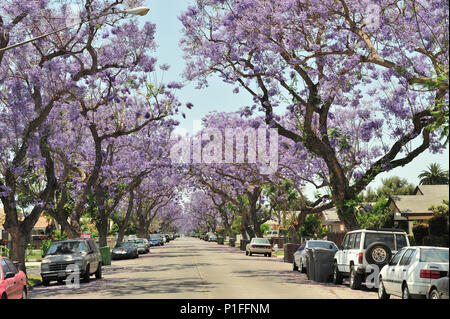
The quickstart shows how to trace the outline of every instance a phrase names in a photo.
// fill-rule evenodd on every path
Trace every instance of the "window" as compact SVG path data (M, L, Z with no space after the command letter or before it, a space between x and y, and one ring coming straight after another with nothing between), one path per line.
M3 278L5 277L7 272L9 271L5 261L5 259L2 259L0 260L2 272L3 274Z
M13 264L11 260L7 259L6 262L7 266L9 270L7 271L12 272L15 274L17 274L19 272L15 265Z
M318 248L332 249L337 250L337 249L336 245L332 242L316 240L314 241L309 241L309 242L308 246L311 248L317 247Z
M443 262L448 263L449 261L449 249L427 248L423 248L419 251L421 252L420 257L420 261L423 262Z
M415 250L413 249L408 249L404 255L403 256L399 264L400 265L409 265L411 258L412 255Z
M361 233L357 233L355 239L353 247L353 249L359 249L360 247Z
M389 265L397 265L398 262L405 251L407 249L401 249L401 250L397 252L397 253L392 259L389 263Z
M375 242L381 242L387 245L391 250L395 250L395 243L394 234L382 233L366 233L365 236L364 249L365 249L371 244Z
M353 249L354 242L355 240L356 234L351 234L349 240L347 249Z
M347 234L345 238L344 237L343 245L343 249L347 249L349 238L350 238L350 234Z
M396 240L397 250L401 249L402 248L407 246L407 242L406 237L405 235L401 235L397 234L396 236Z

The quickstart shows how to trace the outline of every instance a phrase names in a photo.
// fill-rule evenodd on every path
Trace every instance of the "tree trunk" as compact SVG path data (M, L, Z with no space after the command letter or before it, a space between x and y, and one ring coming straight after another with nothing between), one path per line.
M100 217L99 215L99 220L96 224L96 227L99 233L99 246L102 247L108 246L107 245L108 225L108 220L106 212L102 211L99 211Z
M130 195L126 214L123 220L118 222L116 222L119 228L118 233L117 239L116 243L120 243L123 241L125 230L129 223L133 209L134 205L134 192L132 189L129 193L129 195Z
M63 231L67 233L69 239L73 239L81 237L80 236L80 232L77 232L77 231L68 221L63 215L58 213L53 210L48 210L49 215L56 220L57 223L61 226Z
M289 229L288 229L290 241L292 243L298 244L300 243L300 239L298 235L298 226L290 225Z
M355 212L354 208L345 204L345 201L338 201L340 202L336 202L336 206L337 212L339 219L343 222L345 227L347 231L350 231L360 229L360 226L356 218Z
M26 272L25 262L26 258L25 259L26 253L26 249L30 239L31 231L27 232L22 231L18 230L7 229L12 238L12 249L10 253L10 257L13 262L19 262L19 270Z

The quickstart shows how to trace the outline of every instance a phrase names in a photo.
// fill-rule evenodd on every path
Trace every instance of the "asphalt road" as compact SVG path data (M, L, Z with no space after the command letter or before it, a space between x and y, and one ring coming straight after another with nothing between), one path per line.
M151 254L141 255L138 259L115 261L109 266L103 267L103 278L98 280L93 276L89 283L81 283L80 288L74 289L67 288L64 284L51 283L49 287L35 287L28 296L33 299L45 298L50 299L111 299L115 298L152 299L297 299L377 299L376 290L351 290L347 284L337 286L330 283L318 283L307 280L306 274L291 271L293 266L276 257L265 257L261 255L247 256L239 249L207 242L194 238L179 238L161 247L151 247Z

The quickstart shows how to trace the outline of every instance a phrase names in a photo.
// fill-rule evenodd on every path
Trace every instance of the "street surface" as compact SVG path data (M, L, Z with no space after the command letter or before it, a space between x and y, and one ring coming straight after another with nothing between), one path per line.
M307 280L306 275L292 271L292 264L284 263L281 258L258 255L248 256L237 248L206 242L196 238L178 238L162 247L152 247L150 254L142 255L137 259L112 261L112 265L103 267L103 278L98 280L93 276L89 283L81 283L79 289L70 289L53 281L49 287L35 287L28 296L33 299L43 298L58 299L110 299L114 298L151 299L276 299L377 299L376 290L351 290L345 282L341 287L328 283L319 283Z

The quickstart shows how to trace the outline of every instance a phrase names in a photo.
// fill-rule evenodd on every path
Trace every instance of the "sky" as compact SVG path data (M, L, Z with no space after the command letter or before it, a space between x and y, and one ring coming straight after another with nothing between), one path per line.
M164 81L182 81L182 75L185 66L182 49L178 45L182 35L182 25L178 18L192 1L182 0L152 0L145 3L151 9L149 13L144 19L156 24L156 40L159 46L157 56L160 62L169 64L172 68L164 74ZM179 116L180 126L190 131L193 129L193 121L198 120L211 111L229 112L238 110L242 107L253 104L250 95L241 90L239 94L232 93L234 86L224 83L219 78L213 78L208 88L200 90L195 89L196 83L187 83L180 93L179 98L183 103L190 102L194 104L194 109L185 111L186 119ZM368 186L374 189L381 185L381 179L393 176L399 176L406 179L414 185L418 185L419 181L418 175L430 164L434 162L439 163L445 170L449 170L449 151L448 146L443 154L432 154L427 151L418 156L409 164L381 174ZM312 193L312 189L308 189L307 193Z

